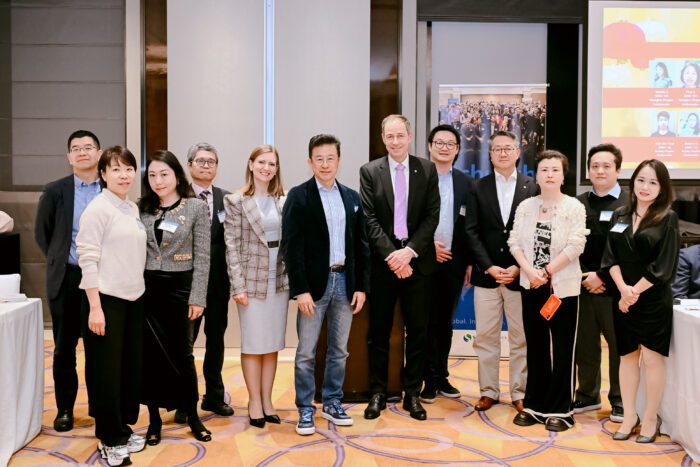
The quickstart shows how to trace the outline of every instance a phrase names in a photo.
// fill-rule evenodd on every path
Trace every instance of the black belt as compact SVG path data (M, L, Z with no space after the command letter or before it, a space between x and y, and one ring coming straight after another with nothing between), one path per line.
M268 243L267 241L268 248L275 248L279 247L280 242L278 241L269 241Z
M345 270L345 266L343 265L334 265L329 267L329 272L332 273L337 273L344 272Z

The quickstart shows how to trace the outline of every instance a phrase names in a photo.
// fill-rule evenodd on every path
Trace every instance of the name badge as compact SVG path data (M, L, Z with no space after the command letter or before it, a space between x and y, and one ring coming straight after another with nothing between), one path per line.
M460 207L459 214L461 216L465 216L466 214L466 207L465 205L461 205Z
M161 230L167 231L171 233L173 233L177 230L178 226L178 224L174 222L170 221L166 221L164 220L159 224L158 228Z
M629 225L630 224L622 223L616 223L611 229L610 231L616 233L620 233L624 232Z
M613 213L613 211L601 211L600 215L599 220L603 222L608 222L611 220Z
M225 210L222 210L218 212L217 216L220 223L223 223L225 219L226 215L226 214Z

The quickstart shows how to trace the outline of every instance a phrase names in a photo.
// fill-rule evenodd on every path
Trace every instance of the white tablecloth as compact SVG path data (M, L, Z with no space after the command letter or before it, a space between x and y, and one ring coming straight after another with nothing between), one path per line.
M661 432L669 435L672 440L680 444L695 462L700 463L700 310L696 311L683 306L678 305L674 307L673 328L669 356L666 362L666 383L659 413L663 421ZM637 406L638 413L642 414L645 406L644 370L642 364L642 375Z
M6 465L13 453L24 446L40 433L42 423L44 387L43 320L41 299L29 299L28 301L17 303L0 303L0 419L0 466Z

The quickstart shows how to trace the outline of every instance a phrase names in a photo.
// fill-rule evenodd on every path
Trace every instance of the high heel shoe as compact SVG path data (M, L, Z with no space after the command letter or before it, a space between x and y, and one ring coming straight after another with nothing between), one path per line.
M267 416L264 416L264 418L252 418L250 415L250 409L248 405L249 417L249 421L250 425L255 427L258 428L264 428L267 418Z
M208 442L212 440L211 433L202 423L198 417L194 420L195 416L188 416L188 423L191 431L194 437L199 441L204 442Z
M155 427L157 426L149 425L146 436L146 443L150 446L154 446L158 445L161 441L161 426Z
M627 433L621 432L623 431L619 430L613 434L613 440L621 441L628 440L633 432L640 426L641 422L639 416L637 416L637 420L635 424L631 430Z
M662 421L659 415L657 413L657 419L655 433L651 436L644 436L640 434L636 439L636 443L653 443L660 434L660 429Z
M277 424L281 424L281 421L280 417L276 414L270 415L264 414L264 420L269 423Z

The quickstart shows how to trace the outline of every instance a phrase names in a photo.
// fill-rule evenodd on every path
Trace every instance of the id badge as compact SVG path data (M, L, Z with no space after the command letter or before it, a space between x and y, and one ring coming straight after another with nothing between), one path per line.
M220 210L217 215L219 222L223 224L225 220L226 214L225 210Z
M613 214L613 211L601 211L600 214L599 221L604 222L610 222L611 219Z
M630 224L622 223L617 222L610 230L610 231L616 233L620 233L624 232L629 225Z
M170 221L166 221L164 220L159 224L158 228L161 230L167 231L168 232L173 233L177 230L178 226L178 224L174 222Z

